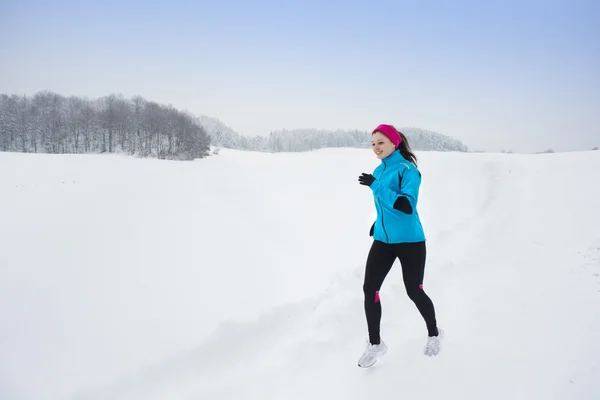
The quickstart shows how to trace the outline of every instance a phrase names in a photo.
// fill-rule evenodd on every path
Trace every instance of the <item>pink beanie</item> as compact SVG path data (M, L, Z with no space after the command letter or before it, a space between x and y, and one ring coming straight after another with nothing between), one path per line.
M400 135L396 129L393 126L385 124L382 124L373 130L372 134L373 134L378 131L382 133L391 140L391 141L395 146L397 148L401 142L402 140Z

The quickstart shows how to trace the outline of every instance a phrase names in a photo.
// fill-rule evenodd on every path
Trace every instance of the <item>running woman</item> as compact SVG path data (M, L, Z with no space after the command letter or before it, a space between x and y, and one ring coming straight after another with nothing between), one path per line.
M358 365L363 368L372 366L379 358L387 352L387 346L380 338L380 324L382 312L380 290L386 276L397 258L401 265L404 285L408 296L414 303L424 320L428 334L424 352L426 356L438 355L443 332L437 326L435 311L432 301L423 289L423 281L426 258L426 240L417 209L421 175L417 167L417 160L408 143L406 136L391 125L381 124L372 133L372 145L374 153L381 161L372 174L363 173L358 179L359 183L371 188L377 212L377 217L370 231L373 241L366 262L363 290L364 294L364 308L368 330L369 342L362 357L358 360Z

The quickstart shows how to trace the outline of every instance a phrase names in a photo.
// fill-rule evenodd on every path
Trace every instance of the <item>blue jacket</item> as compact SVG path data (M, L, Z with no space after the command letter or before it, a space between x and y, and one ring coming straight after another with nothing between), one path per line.
M372 191L377 212L377 218L373 227L373 239L387 243L419 242L426 240L423 228L417 210L418 197L421 180L421 175L416 166L402 156L400 152L397 150L381 161L381 163L373 172L375 180L370 187ZM394 208L394 204L400 196L405 196L412 208L412 213L405 213Z

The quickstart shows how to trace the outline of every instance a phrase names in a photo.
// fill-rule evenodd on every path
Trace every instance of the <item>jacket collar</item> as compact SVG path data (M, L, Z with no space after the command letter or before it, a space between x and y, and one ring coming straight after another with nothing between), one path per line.
M388 156L380 161L387 166L391 163L397 163L404 159L399 150L397 149Z

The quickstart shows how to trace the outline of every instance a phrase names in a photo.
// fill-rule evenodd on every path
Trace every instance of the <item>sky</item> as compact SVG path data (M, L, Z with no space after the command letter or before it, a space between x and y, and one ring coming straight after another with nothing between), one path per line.
M0 93L30 95L42 90L90 98L119 93L127 97L138 96L199 115L213 116L243 135L268 135L271 130L305 128L370 130L382 122L432 130L461 140L472 150L525 152L587 150L600 144L600 2L577 0L551 1L371 1L367 2L317 1L105 1L101 2L0 0Z

